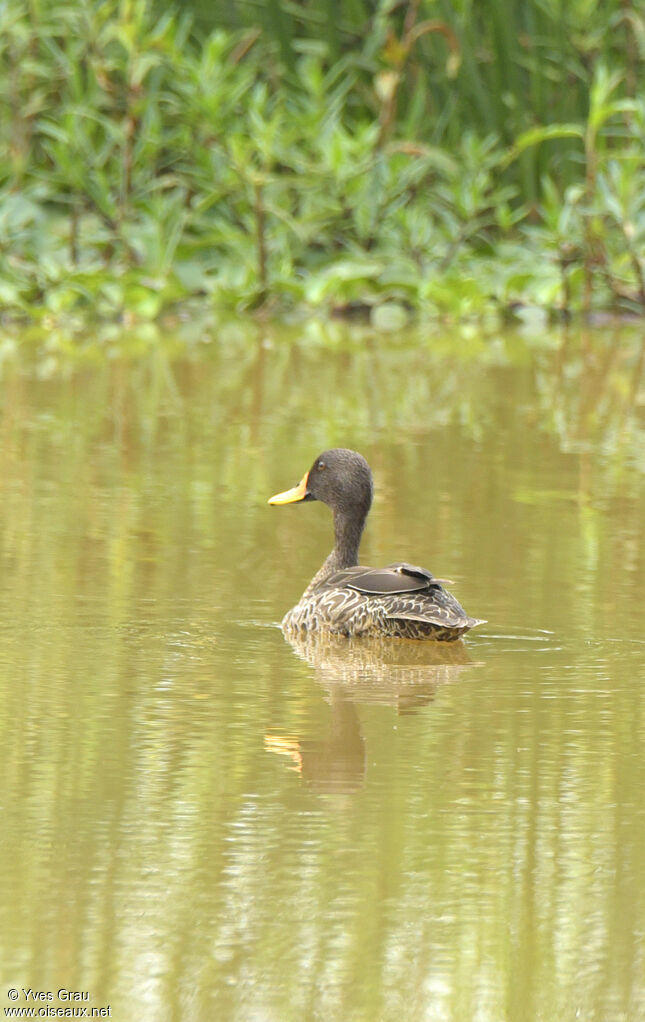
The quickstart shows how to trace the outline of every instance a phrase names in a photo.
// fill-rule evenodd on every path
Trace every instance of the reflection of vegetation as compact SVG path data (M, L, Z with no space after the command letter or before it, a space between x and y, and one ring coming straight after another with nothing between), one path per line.
M567 328L500 332L493 326L476 333L469 326L435 329L409 329L392 335L385 348L372 330L335 321L324 323L314 321L281 328L231 318L201 315L186 322L175 320L123 330L108 324L90 337L84 329L30 327L29 331L6 331L0 337L0 368L7 386L19 375L42 381L83 378L92 381L95 408L108 401L117 420L128 408L128 429L142 429L154 436L166 416L188 413L197 379L210 366L218 379L211 382L209 419L215 429L226 431L242 423L254 445L260 444L267 417L287 436L291 433L305 463L313 451L352 435L365 438L402 432L411 437L458 423L477 443L496 416L488 379L513 367L534 367L535 392L516 416L557 435L564 451L624 454L631 464L641 464L645 443L641 413L645 380L645 350L638 327L583 332ZM103 370L107 359L123 369L111 378ZM299 441L302 422L309 424L314 435ZM84 427L90 434L101 419L92 414ZM192 392L190 402L184 396L185 386Z
M253 20L234 36L219 27L196 42L185 17L155 16L146 0L36 4L21 0L0 9L0 96L6 127L0 154L0 302L5 308L62 318L77 309L149 320L176 301L198 294L252 308L262 302L388 306L374 318L385 327L402 323L410 306L434 313L476 314L529 302L564 310L608 304L645 307L643 100L633 94L641 68L642 17L627 4L569 4L563 12L542 3L490 5L489 16L466 2L424 21L419 3L352 6L322 46L320 16L292 4L269 3L264 36L247 7L210 12L211 19Z

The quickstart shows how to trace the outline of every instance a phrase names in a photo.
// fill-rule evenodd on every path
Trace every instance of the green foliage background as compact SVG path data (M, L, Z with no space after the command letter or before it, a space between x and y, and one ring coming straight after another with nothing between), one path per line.
M166 307L193 297L241 308L300 305L371 312L375 324L394 329L413 309L425 315L478 316L536 305L558 314L609 306L640 311L645 307L645 103L638 92L645 53L645 4L640 0L530 0L434 2L264 3L203 4L171 13L144 0L6 0L0 6L0 307L6 315L154 318Z

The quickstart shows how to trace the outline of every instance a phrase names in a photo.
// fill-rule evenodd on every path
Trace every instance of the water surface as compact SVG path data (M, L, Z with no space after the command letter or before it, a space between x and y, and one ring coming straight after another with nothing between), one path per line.
M52 341L46 350L4 342L0 403L0 993L21 988L85 990L118 1020L200 1019L452 1022L636 1021L645 1017L645 563L645 390L639 330L548 334L453 331L392 337L313 325L282 332L228 325L206 337L131 338L69 352ZM334 444L359 448L373 466L377 493L361 552L365 564L409 559L448 579L469 613L489 620L460 645L312 641L293 649L276 626L331 548L330 514L322 505L268 508L266 497L297 482L318 452Z

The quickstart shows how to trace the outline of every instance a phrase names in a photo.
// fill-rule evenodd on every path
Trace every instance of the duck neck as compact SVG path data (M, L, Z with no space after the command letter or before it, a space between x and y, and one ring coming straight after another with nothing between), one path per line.
M334 571L353 566L358 564L358 555L361 538L365 523L366 515L358 516L349 516L344 511L336 510L334 516L335 547L325 563L329 562Z
M306 592L309 592L316 588L335 572L341 569L358 565L358 554L361 538L365 523L366 515L361 517L349 516L338 509L334 514L334 521L335 543L334 548L324 562L321 568L312 580Z

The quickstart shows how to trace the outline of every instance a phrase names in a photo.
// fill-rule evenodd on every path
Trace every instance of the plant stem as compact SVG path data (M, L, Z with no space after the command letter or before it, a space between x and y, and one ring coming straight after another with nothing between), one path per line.
M263 196L263 186L261 182L257 180L254 183L254 207L255 217L257 261L258 277L262 291L266 293L268 280L267 277L267 259L265 229L265 210Z

